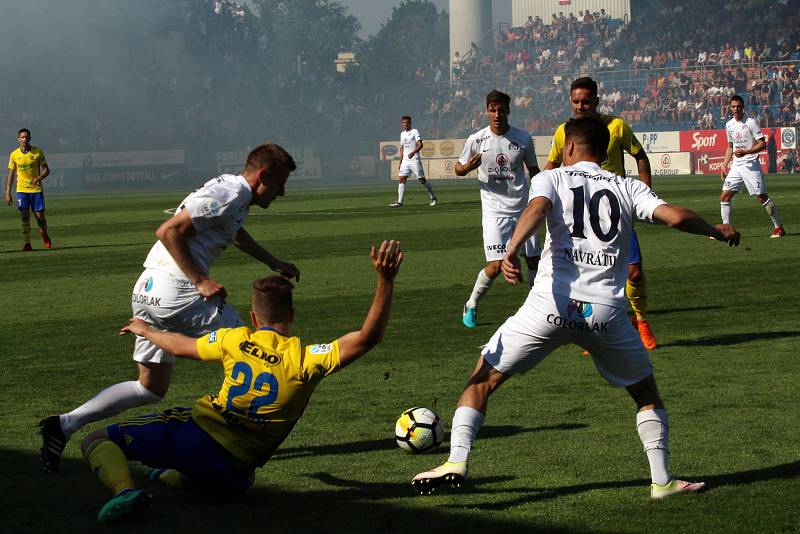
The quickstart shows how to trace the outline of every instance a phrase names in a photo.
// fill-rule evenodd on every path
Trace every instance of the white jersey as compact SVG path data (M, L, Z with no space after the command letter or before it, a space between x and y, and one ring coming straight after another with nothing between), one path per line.
M526 167L531 168L538 165L532 138L527 132L511 126L505 134L499 136L492 133L489 126L471 135L467 140L458 161L464 166L474 154L481 154L481 163L478 169L478 179L480 184L482 209L484 213L507 216L520 214L528 204L528 189L526 179Z
M402 131L400 135L400 144L403 150L403 161L421 161L419 153L413 154L415 155L409 159L408 154L416 150L416 142L421 141L421 137L417 129L411 129L407 131Z
M755 145L757 140L766 138L753 118L749 117L742 121L737 121L735 118L730 120L726 123L726 129L727 141L733 145L733 150L740 149L750 149ZM758 159L758 152L740 157L733 156L731 165L734 166L742 165Z
M197 233L188 241L188 247L192 257L203 273L208 275L210 267L233 240L247 217L252 196L251 187L243 177L225 174L210 180L201 187L187 196L177 208L176 214L186 209ZM177 278L186 278L162 243L158 240L150 251L144 263L144 267L162 270Z
M633 217L651 222L654 209L666 203L655 195L649 187L639 180L621 177L602 169L595 163L581 162L575 165L541 172L532 181L530 198L547 197L553 204L547 215L547 234L533 289L534 293L559 295L581 301L626 307L627 301L624 293L633 228Z

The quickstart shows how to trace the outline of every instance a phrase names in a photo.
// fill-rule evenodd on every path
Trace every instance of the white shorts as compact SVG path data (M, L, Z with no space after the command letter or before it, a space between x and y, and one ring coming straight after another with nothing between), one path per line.
M415 175L417 179L423 179L425 178L423 165L421 159L411 160L406 160L404 159L401 163L399 171L399 176L404 177L408 177L412 173Z
M638 334L633 328L626 314L625 308L577 301L559 295L537 294L531 292L523 306L498 329L481 352L484 360L497 370L508 375L525 373L539 363L556 348L569 343L574 343L590 352L595 366L602 376L614 387L624 387L640 382L652 374L652 364Z
M235 308L220 299L205 299L197 291L195 285L188 280L174 277L163 271L155 269L147 269L140 275L132 292L132 316L140 318L161 330L180 333L188 336L199 337L220 327L238 327L244 325ZM145 338L137 336L133 356L134 361L145 363L170 363L176 361L174 356L158 348Z
M758 160L754 160L744 165L740 165L732 166L724 181L722 188L723 191L729 190L742 193L745 186L750 195L759 195L768 193L763 177L760 164Z
M501 260L505 254L507 244L511 239L519 216L501 216L489 214L482 214L483 241L486 261L494 261ZM542 251L539 239L538 234L534 234L525 244L523 248L520 252L520 255L528 257L540 256Z

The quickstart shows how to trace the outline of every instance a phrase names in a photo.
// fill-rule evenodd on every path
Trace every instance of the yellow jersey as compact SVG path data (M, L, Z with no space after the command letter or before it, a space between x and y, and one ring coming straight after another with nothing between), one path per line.
M299 338L284 336L269 328L252 331L246 326L232 329L219 329L197 340L196 345L202 361L222 361L225 377L219 393L204 396L197 401L192 411L192 417L199 426L237 458L253 468L264 464L287 436L301 416L314 390L322 379L340 368L339 341L308 346L303 349Z
M608 128L610 135L610 139L607 151L607 159L600 167L620 176L625 176L624 159L624 152L628 152L633 157L643 150L642 146L627 123L622 118L606 115L600 115L600 119ZM565 136L564 126L563 122L555 131L548 160L557 165L562 165Z
M24 193L35 193L43 191L42 184L34 185L34 181L41 173L41 166L47 164L44 152L39 147L31 146L27 152L23 153L20 147L11 153L9 158L8 169L16 172L17 192Z

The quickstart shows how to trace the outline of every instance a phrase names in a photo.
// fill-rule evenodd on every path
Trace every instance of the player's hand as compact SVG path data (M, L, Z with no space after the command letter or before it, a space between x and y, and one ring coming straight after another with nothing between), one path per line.
M132 333L136 335L144 337L145 333L146 333L151 329L150 325L140 318L132 317L129 321L128 325L122 327L119 333L120 335L124 335L127 333Z
M374 267L381 277L388 281L392 281L396 276L403 259L403 255L399 241L391 240L388 241L384 240L378 249L373 245L371 248L370 254Z
M722 169L720 173L721 181L724 181L726 178L727 174L726 170Z
M224 286L212 279L208 278L196 284L196 287L201 296L207 299L215 298L219 298L224 300L227 296L227 292Z
M8 194L6 194L5 197L5 201L8 206L11 206L11 196Z
M512 285L516 285L517 283L522 281L521 266L520 260L516 253L507 252L503 258L501 265L501 270L506 281Z
M713 226L719 232L720 236L712 236L717 240L727 242L731 246L738 246L740 242L741 236L739 232L730 224L718 224Z
M42 181L42 180L39 176L32 181L34 187L38 187L41 185Z
M739 158L743 157L743 156L747 155L747 152L743 149L739 148L741 149L735 149L734 151L734 155Z
M482 158L481 153L477 153L470 157L470 158L467 163L467 167L471 170L473 170L479 167L481 163Z
M295 265L291 263L285 262L278 262L275 264L270 266L271 269L279 273L283 277L290 280L294 278L299 283L300 272L299 268Z

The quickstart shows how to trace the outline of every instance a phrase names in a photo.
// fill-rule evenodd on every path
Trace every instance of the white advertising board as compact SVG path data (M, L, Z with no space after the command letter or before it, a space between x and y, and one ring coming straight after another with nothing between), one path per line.
M651 168L651 174L654 176L662 176L685 175L692 174L691 155L689 152L653 152L648 154ZM625 168L627 176L638 176L636 159L625 153Z

